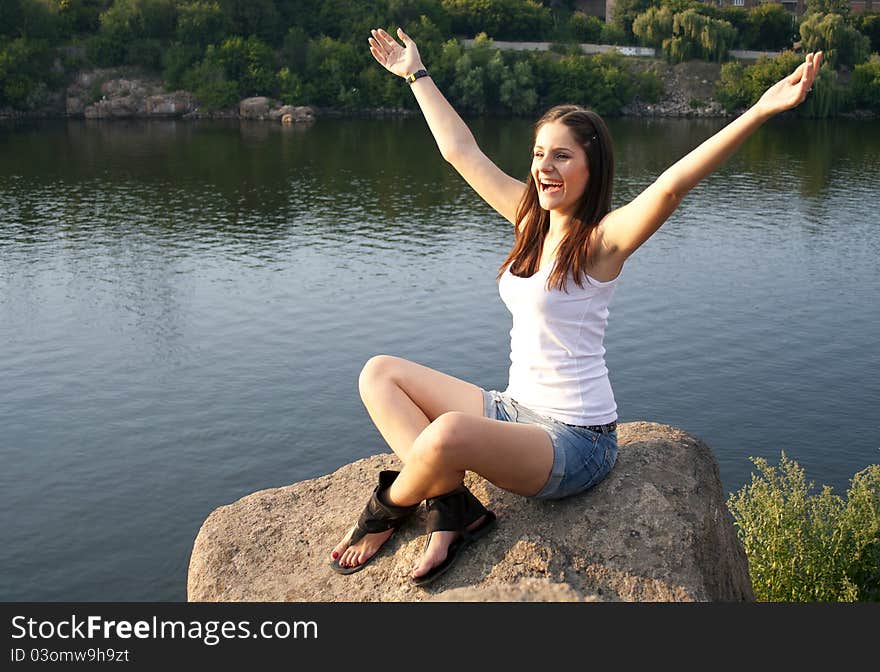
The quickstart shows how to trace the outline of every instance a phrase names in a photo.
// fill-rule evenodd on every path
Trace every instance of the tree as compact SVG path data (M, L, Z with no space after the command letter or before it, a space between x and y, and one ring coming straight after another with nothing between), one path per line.
M632 29L633 23L638 15L655 6L659 6L659 0L616 0L612 8L611 17L611 23L623 30L628 39L634 40L634 35Z
M819 14L837 14L843 16L848 16L850 12L850 0L806 0L806 15Z
M854 17L853 26L861 33L869 38L870 42L870 52L875 53L880 52L880 13L870 12L866 12Z
M182 4L178 7L178 16L176 32L177 40L188 46L197 46L203 49L209 44L218 43L229 34L231 27L231 22L229 18L222 10L217 2L195 1Z
M840 14L812 14L801 23L800 30L804 50L808 52L823 51L828 62L833 68L839 65L852 66L863 62L868 59L870 45L870 41L853 27L846 24L845 19Z
M752 39L751 48L762 50L774 50L787 48L791 46L793 36L795 35L794 20L790 13L780 3L766 2L753 7L748 14L750 32Z
M664 41L672 36L673 32L674 15L671 9L667 7L652 7L638 16L632 24L632 32L641 45L658 48L662 46Z

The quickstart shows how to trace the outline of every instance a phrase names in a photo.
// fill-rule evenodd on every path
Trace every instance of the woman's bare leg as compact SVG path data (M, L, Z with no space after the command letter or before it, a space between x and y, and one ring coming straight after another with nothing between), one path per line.
M451 411L439 417L419 435L400 474L389 489L388 500L395 505L407 505L451 491L460 484L466 470L474 471L501 488L527 496L538 494L546 482L553 464L553 447L549 434L539 426L498 421ZM421 576L445 559L448 547L458 532L439 532L431 535L431 542L412 573L413 577ZM481 518L470 527L476 527L482 522Z
M416 439L431 422L446 412L453 411L480 417L484 414L482 392L478 386L401 358L381 355L372 358L366 363L359 377L359 389L361 397L375 425L392 450L406 463ZM374 555L393 531L367 535L359 542L348 547L352 529L331 553L331 558L339 558L339 565L350 566L362 563Z

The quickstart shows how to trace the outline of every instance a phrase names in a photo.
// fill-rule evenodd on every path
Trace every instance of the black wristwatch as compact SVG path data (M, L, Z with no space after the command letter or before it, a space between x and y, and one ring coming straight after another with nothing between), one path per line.
M413 73L406 75L405 80L410 84L411 84L421 77L425 77L429 76L427 70L421 69Z

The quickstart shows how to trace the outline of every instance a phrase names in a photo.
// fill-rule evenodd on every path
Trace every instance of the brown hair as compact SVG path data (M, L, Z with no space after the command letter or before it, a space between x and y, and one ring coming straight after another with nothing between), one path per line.
M566 291L566 279L570 273L579 287L583 287L583 277L591 259L589 244L590 235L604 216L610 211L614 165L612 140L606 125L600 116L593 111L577 105L558 105L547 111L536 123L534 129L535 138L543 124L558 121L565 124L586 153L589 172L587 186L577 206L565 238L560 242L557 252L557 263L547 282L547 287ZM530 169L525 191L517 209L514 246L498 271L499 280L508 264L512 274L521 277L529 277L537 271L544 240L550 224L549 212L540 207L537 188Z

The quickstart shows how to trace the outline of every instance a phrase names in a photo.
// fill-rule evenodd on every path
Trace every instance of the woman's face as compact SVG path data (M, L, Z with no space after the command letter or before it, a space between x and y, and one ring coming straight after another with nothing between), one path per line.
M589 176L588 164L585 150L576 141L570 129L563 123L557 121L545 123L538 131L533 151L531 172L538 192L539 204L543 209L557 211L569 215L573 214L576 206L585 191Z

